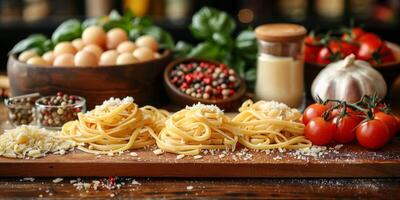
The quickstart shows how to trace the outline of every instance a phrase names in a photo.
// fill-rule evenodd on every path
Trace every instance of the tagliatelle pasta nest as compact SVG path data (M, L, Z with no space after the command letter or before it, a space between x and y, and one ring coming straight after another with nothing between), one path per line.
M238 134L236 128L229 122L231 121L218 107L210 105L204 105L200 103L179 111L172 115L165 123L165 128L161 130L159 135L152 133L153 137L156 139L157 145L163 151L186 155L197 155L204 149L221 149L234 150L238 139Z
M296 149L309 147L313 144L304 137L304 124L300 122L301 113L298 110L289 108L286 104L270 101L259 101L254 103L250 100L245 101L240 108L240 113L232 119L232 121L240 131L241 135L239 138L239 142L243 145L251 149L273 149L277 148Z
M78 120L66 123L62 128L62 133L63 137L77 142L81 144L78 148L83 151L98 154L105 154L125 151L125 150L142 148L156 143L150 134L157 134L164 127L164 122L167 118L169 114L166 110L160 110L150 106L140 108L133 101L132 97L127 97L121 100L112 98L106 101L101 105L90 111L84 114L79 112L78 116Z

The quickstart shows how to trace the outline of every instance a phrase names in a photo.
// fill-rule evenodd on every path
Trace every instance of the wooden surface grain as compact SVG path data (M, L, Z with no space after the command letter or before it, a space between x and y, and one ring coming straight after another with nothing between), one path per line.
M72 176L77 177L100 176L123 176L146 177L253 177L257 178L270 177L280 178L321 177L346 177L350 178L365 177L400 177L400 141L396 139L382 149L375 151L369 151L356 144L346 145L337 150L333 148L329 150L318 152L313 156L304 155L300 156L293 151L280 152L276 150L269 153L250 151L243 152L240 148L233 152L229 152L225 157L220 158L221 153L207 154L200 159L196 159L190 155L180 159L176 159L176 154L166 153L158 156L151 151L156 147L150 149L140 149L135 151L138 156L132 156L128 153L111 156L104 155L98 156L77 150L63 155L50 155L37 159L16 159L0 157L0 177L16 176L49 177ZM251 155L250 160L246 155Z
M127 184L118 189L113 189L101 188L95 191L91 186L88 190L83 189L79 190L70 181L77 178L64 178L62 182L58 183L53 182L54 178L36 178L32 183L30 179L24 180L20 177L2 177L0 180L0 199L21 199L46 198L71 199L84 198L104 198L127 199L133 198L142 199L156 198L181 199L282 199L348 199L352 198L363 199L398 199L400 190L400 178L364 178L360 179L340 178L310 178L306 179L286 178L138 178L134 179L140 184ZM6 114L4 106L0 103L0 117L1 121L0 128L9 126L4 123ZM103 178L86 177L88 178L82 178L81 182L89 183ZM27 166L24 170L29 171L31 167ZM96 167L91 170L97 170L100 168ZM397 153L391 156L398 156Z

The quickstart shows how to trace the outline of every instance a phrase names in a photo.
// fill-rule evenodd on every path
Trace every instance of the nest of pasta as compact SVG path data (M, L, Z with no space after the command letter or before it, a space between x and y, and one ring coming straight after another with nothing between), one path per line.
M63 137L80 143L79 149L88 153L105 154L125 151L125 150L142 148L156 143L150 134L156 134L164 127L164 123L169 115L168 111L156 109L155 107L147 106L140 108L134 102L132 97L127 97L121 100L112 98L106 101L101 105L86 113L78 113L78 120L65 123L62 129L62 133Z
M204 105L200 103L179 111L172 115L170 117L165 123L165 128L161 130L160 134L158 135L151 133L156 140L158 147L163 150L169 152L186 155L196 155L205 149L219 149L234 150L238 139L238 134L236 128L231 124L231 120L227 117L224 114L218 107L210 105Z

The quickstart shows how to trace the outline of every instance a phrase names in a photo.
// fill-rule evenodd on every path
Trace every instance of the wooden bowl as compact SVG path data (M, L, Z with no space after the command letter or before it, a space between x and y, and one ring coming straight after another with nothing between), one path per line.
M388 42L386 42L388 46L393 52L395 55L396 61L391 63L386 63L378 65L374 65L373 67L381 73L385 80L388 88L388 93L386 94L390 94L391 90L392 87L395 80L400 74L400 46L396 44ZM305 80L307 96L311 99L311 87L312 83L315 78L319 73L326 65L315 63L305 63Z
M161 104L160 99L165 99L166 96L162 86L162 73L166 65L171 61L172 55L171 51L166 50L161 52L161 57L153 60L133 64L112 66L90 67L50 67L29 65L17 60L15 55L9 55L7 70L10 81L11 91L12 95L21 95L29 93L38 92L42 95L53 95L60 91L64 93L76 95L86 98L88 108L92 108L96 105L100 104L105 100L111 97L119 97L132 96L139 105L149 104L154 105Z
M236 111L241 104L244 99L243 98L246 91L246 86L244 81L236 73L236 77L239 82L239 88L236 93L232 96L228 98L219 100L211 99L207 100L207 99L194 98L180 91L175 85L170 82L169 76L172 69L175 66L182 63L186 63L195 61L196 62L201 62L206 60L191 58L189 59L178 59L170 63L166 68L164 72L164 83L166 90L167 94L172 102L181 108L185 107L186 105L190 106L199 102L205 104L213 104L226 111ZM213 61L206 61L206 62L216 64L220 63Z

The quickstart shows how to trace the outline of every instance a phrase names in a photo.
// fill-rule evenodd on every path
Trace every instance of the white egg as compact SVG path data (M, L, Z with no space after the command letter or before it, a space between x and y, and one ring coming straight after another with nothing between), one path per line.
M76 49L76 50L80 51L78 50L82 50L85 45L82 39L78 38L76 39L75 39L71 42L72 44Z
M39 55L33 50L28 50L23 52L18 56L18 60L22 62L26 62L28 59Z
M115 65L117 60L118 55L119 55L117 51L115 50L110 50L103 52L101 55L99 63L100 66L108 66Z
M152 50L146 47L142 47L135 49L135 51L133 53L134 57L135 57L140 61L147 61L153 59L154 59L154 54Z
M120 53L128 52L131 53L136 49L136 46L134 42L130 41L125 41L121 43L120 43L117 48L117 51Z
M88 44L90 45L86 45L83 49L84 50L89 51L93 53L97 56L97 58L98 60L103 52L103 50L100 46L93 44Z
M42 57L45 61L51 65L53 64L55 57L54 53L52 52L54 51L49 51L47 52L42 55Z
M95 44L101 47L105 47L106 41L106 34L104 30L101 27L97 26L90 26L83 31L82 36L82 41L83 41L85 45L91 44Z
M136 63L138 60L130 53L124 53L120 54L117 58L116 63L117 65L130 64Z
M64 67L75 66L74 63L74 55L72 54L63 54L56 56L56 57L53 63L53 66L60 66Z
M145 36L140 36L135 42L138 47L147 47L154 51L157 51L158 49L158 44L155 38L149 35L143 35Z
M86 67L90 67L97 66L98 64L98 60L96 55L92 52L84 50L80 50L75 56L74 60L75 66Z
M42 58L38 56L34 56L36 57L30 57L32 58L28 59L27 64L34 65L45 66L49 66L49 63L47 62Z
M69 53L70 54L75 54L77 51L73 45L69 42L61 42L59 43L55 46L55 47L53 51L54 55L57 56L63 54Z
M116 49L120 43L121 43L128 40L128 36L126 32L123 29L119 28L113 28L107 32L107 48L110 49Z

